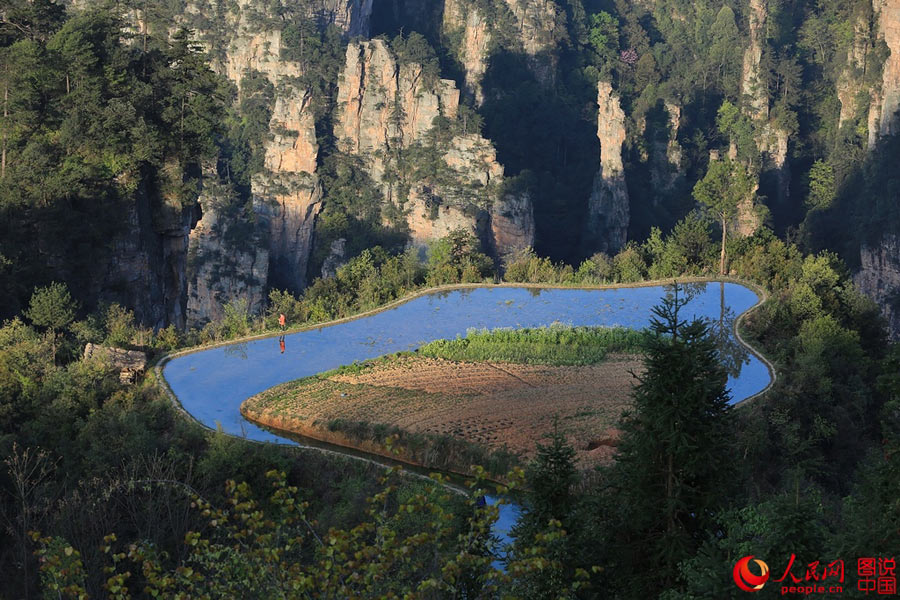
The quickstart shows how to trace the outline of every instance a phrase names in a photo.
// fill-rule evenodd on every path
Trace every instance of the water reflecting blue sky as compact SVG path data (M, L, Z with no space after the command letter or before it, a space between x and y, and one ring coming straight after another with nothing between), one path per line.
M469 328L532 327L545 326L556 322L574 326L621 326L639 329L648 326L652 309L667 292L662 286L596 290L490 287L432 293L376 314L343 323L287 335L282 350L278 336L196 352L173 359L164 366L163 375L186 410L207 427L221 426L225 432L256 440L291 444L287 440L245 421L238 409L244 400L275 385L381 355L416 348L430 341L464 335ZM731 374L728 382L734 403L763 390L771 379L766 367L733 338L733 319L757 303L757 295L746 287L732 283L691 284L691 298L682 315L709 318L724 351L723 356Z

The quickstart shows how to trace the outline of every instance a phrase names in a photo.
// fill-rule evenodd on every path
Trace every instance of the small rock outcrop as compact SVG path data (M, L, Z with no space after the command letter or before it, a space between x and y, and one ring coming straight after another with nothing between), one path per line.
M447 203L441 203L439 199L429 198L424 197L420 192L411 196L409 201L406 205L407 222L409 229L410 241L413 246L423 249L432 241L446 236L456 229L465 229L480 239L488 224L484 212L479 210L469 214L463 208Z
M331 243L329 254L324 261L321 271L321 277L325 278L334 277L338 269L346 263L346 244L347 240L344 238L339 238Z
M900 235L885 235L878 244L872 245L864 244L860 251L860 268L854 276L854 282L861 291L879 304L886 319L892 339L900 341Z
M588 218L584 235L583 246L586 253L603 252L614 254L625 244L630 217L629 197L625 178L622 154L622 146L626 138L625 115L621 107L619 98L609 82L599 81L598 86L598 137L600 141L600 167L595 177L588 207Z
M681 119L681 107L672 101L667 101L662 104L667 118L667 136L663 138L652 131L647 132L647 119L643 116L638 122L638 130L645 135L649 133L652 139L649 153L642 153L641 159L650 162L650 172L653 188L657 193L654 197L654 202L659 202L662 195L672 192L678 180L683 176L681 167L682 155L682 149L677 140Z
M533 211L533 205L529 193L509 193L503 195L492 204L490 212L490 223L494 254L499 257L513 255L534 245L535 235L535 223Z
M670 100L664 103L669 119L669 139L666 148L666 156L670 165L672 165L676 170L680 170L682 157L682 149L677 140L679 130L681 121L681 107Z
M119 378L122 383L133 384L140 375L145 372L148 362L148 356L144 351L130 350L89 343L84 347L83 360L98 360L107 364L113 368L119 370Z

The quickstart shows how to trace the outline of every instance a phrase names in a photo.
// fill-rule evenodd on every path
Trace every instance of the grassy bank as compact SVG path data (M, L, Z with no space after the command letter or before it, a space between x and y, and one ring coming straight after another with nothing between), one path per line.
M647 333L626 328L574 327L553 325L549 327L528 329L469 330L466 336L451 340L439 340L421 347L418 352L423 356L459 361L493 361L526 364L540 364L558 366L580 366L600 363L610 353L638 354L642 353Z
M329 431L341 433L349 439L358 443L386 444L392 452L396 452L398 458L419 464L429 468L455 472L467 475L472 465L481 465L492 477L501 478L507 474L512 467L521 464L517 455L505 449L491 450L480 445L449 435L444 435L413 433L395 426L361 421L353 421L342 419L333 419L325 425Z

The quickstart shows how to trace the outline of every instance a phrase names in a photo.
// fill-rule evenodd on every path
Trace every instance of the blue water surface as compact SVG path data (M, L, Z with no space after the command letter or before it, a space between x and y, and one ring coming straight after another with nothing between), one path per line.
M277 336L208 349L174 358L164 366L163 375L185 410L203 425L252 440L284 444L297 444L244 420L238 408L244 400L278 384L394 352L414 349L430 341L464 336L469 328L517 328L547 326L557 322L573 326L621 326L638 329L649 326L652 308L668 293L662 286L594 290L488 287L430 293L379 313L328 326L285 335L283 353ZM738 283L714 283L689 285L687 291L692 297L681 316L706 318L716 325L730 371L728 383L734 404L763 390L771 382L767 367L733 338L733 320L758 302L757 294ZM506 527L515 520L513 505L504 506L500 519Z

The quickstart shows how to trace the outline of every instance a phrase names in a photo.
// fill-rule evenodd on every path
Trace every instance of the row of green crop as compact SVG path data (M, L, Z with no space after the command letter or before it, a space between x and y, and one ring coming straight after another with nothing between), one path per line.
M575 327L553 325L549 327L528 329L468 330L466 337L458 337L453 340L438 340L419 348L419 354L430 357L461 361L497 361L530 364L568 365L584 365L595 364L604 360L609 353L619 353L636 354L641 353L648 333L625 328Z

